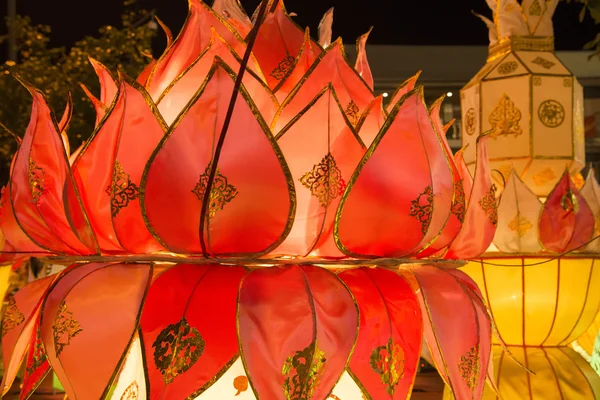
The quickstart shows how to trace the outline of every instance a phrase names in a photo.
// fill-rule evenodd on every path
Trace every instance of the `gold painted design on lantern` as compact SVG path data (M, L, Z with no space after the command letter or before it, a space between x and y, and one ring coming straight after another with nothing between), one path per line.
M542 78L539 76L534 76L532 80L533 85L536 86L541 86L542 84Z
M472 347L466 354L461 357L459 364L459 371L461 376L466 383L470 390L473 391L477 384L477 376L479 372L480 366L479 352L477 347Z
M528 11L531 16L541 16L542 12L542 10L539 0L534 0L531 4Z
M573 82L572 78L564 78L563 83L563 87L569 88L572 87L573 83Z
M6 308L4 314L2 321L2 336L4 337L7 333L9 331L15 328L24 322L24 316L17 306L14 296L10 295L8 298L8 303Z
M513 220L512 219L508 225L510 230L516 233L519 238L521 238L529 231L533 228L532 224L527 218L523 216L518 212L517 213Z
M249 383L248 379L246 376L242 375L241 376L237 376L233 381L233 385L237 392L234 396L237 396L248 389Z
M489 122L492 126L493 131L491 135L494 138L501 135L513 135L517 136L522 134L522 130L520 126L520 122L522 115L521 111L516 106L514 102L510 99L508 95L503 94L498 104L489 117Z
M45 351L41 337L39 326L36 333L36 338L35 340L32 359L28 361L26 368L29 375L32 375L38 368L42 366L47 359Z
M353 127L356 127L360 118L360 110L356 103L355 103L352 99L348 104L345 110L346 115L351 123Z
M396 343L390 338L387 344L378 347L372 351L370 358L370 364L373 371L379 375L382 383L386 386L385 390L391 397L394 394L396 387L404 376L405 354L400 344Z
M427 233L432 217L433 209L434 198L433 189L431 186L427 186L423 192L414 200L411 201L410 216L415 217L420 221L421 225L421 230L424 235Z
M270 74L270 76L277 80L282 80L293 66L295 62L295 58L291 55L288 52L285 57L281 60L277 66Z
M32 198L31 202L37 203L45 190L44 185L45 171L40 167L38 167L33 158L29 158L28 173L28 179L30 187Z
M505 7L505 11L508 12L510 12L514 10L514 4L510 3L507 3Z
M502 75L506 75L512 73L517 70L519 64L515 61L507 61L502 63L501 63L498 68L498 73Z
M576 140L580 143L583 143L585 139L585 131L584 120L583 107L580 101L576 102L574 117L575 120L574 127L575 132L574 132Z
M495 184L492 184L489 191L486 194L479 202L480 205L485 212L491 223L495 226L497 225L498 219L496 199L495 195L497 189Z
M464 188L463 181L462 179L454 184L454 195L453 202L451 208L451 213L455 215L462 224L464 221L466 209L466 198Z
M129 174L125 173L120 162L115 160L112 182L109 187L107 187L105 191L111 200L111 214L113 218L117 216L120 210L128 206L130 202L138 198L140 194L140 190L138 186L131 181Z
M551 100L546 100L541 103L538 110L538 116L541 122L547 127L552 128L560 126L563 122L565 118L565 114L563 106L557 101L549 99Z
M342 400L339 397L333 394L330 394L327 399L328 400Z
M65 300L63 300L60 305L52 326L53 330L53 336L55 349L57 357L61 354L65 347L71 343L71 340L83 331L78 321L74 318L73 313L68 310Z
M570 188L568 189L566 193L562 196L560 203L562 209L567 212L572 212L577 213L579 210L579 203L577 198Z
M282 368L282 375L284 376L283 389L284 395L286 400L308 400L313 398L314 392L320 382L320 378L324 372L326 359L325 354L318 346L315 339L309 346L302 350L287 358Z
M154 349L154 361L157 368L163 376L163 379L166 385L170 384L179 375L187 371L197 362L204 352L205 346L205 342L197 329L190 326L186 318L184 316L179 322L169 325L161 331L152 345Z
M539 56L537 57L531 61L532 63L540 66L543 68L547 69L551 69L555 64L555 63L546 59L542 57Z
M334 199L343 194L346 188L346 184L343 179L340 171L332 154L328 153L321 161L320 163L315 165L312 170L304 174L299 180L302 185L311 191L311 194L317 198L321 206L326 208Z
M533 175L532 178L536 186L542 186L546 184L551 181L555 180L557 177L554 172L551 168L548 167L544 169Z
M136 381L133 381L126 389L120 398L120 400L138 400L139 398L139 389L138 385Z
M474 109L475 108L472 108L468 109L465 115L464 122L465 130L468 135L472 135L475 133L476 129L476 113Z
M227 178L221 174L217 168L212 184L209 201L209 218L213 218L217 212L224 209L225 205L233 200L237 196L238 192L236 188L233 185L229 184ZM210 162L204 173L200 177L199 181L192 190L199 200L203 201L207 187L211 168Z

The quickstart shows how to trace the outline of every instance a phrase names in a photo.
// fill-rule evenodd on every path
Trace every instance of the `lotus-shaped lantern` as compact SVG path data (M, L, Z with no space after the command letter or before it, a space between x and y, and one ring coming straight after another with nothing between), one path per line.
M3 322L6 371L2 388L7 391L24 356L28 369L22 391L26 396L52 367L71 398L167 398L360 399L406 398L412 389L423 333L447 382L460 400L481 396L489 362L491 322L477 286L464 274L455 270L457 259L478 256L491 244L497 220L495 191L487 163L485 135L478 141L479 162L472 180L460 154L453 158L439 114L441 99L428 109L413 77L400 87L385 109L382 96L375 96L365 49L366 36L359 39L359 55L355 67L348 65L341 40L331 42L331 11L325 16L318 43L292 21L281 2L263 3L252 23L236 1L216 1L212 9L199 0L191 0L189 16L178 38L136 80L113 74L99 62L91 60L101 82L100 99L90 95L98 113L96 132L72 155L63 146L71 109L58 124L41 93L25 82L33 97L32 118L13 162L10 184L3 193L0 226L6 237L5 258L31 255L69 266L61 272L30 284L12 298Z

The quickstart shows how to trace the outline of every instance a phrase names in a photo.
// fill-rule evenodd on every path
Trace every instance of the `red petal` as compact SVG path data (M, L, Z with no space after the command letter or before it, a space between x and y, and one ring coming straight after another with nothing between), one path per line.
M366 50L366 43L371 32L373 28L370 28L368 32L359 37L356 44L357 50L357 58L355 64L355 69L357 72L363 79L370 89L374 91L374 81L370 66L368 60Z
M50 364L64 387L69 398L84 398L95 399L104 398L110 388L115 375L132 340L140 318L142 304L147 292L152 274L152 266L143 264L88 264L75 268L64 274L48 295L42 313L41 334Z
M214 11L225 19L240 35L244 37L249 33L252 28L252 23L238 0L216 0L212 7Z
M335 275L321 268L311 266L303 267L292 266L267 268L254 271L245 278L240 291L238 315L240 348L250 382L258 398L268 399L291 398L291 394L286 397L286 388L306 393L306 398L323 399L329 394L343 372L355 341L358 328L358 310L348 290ZM309 373L307 377L298 371L306 364Z
M180 399L196 397L214 383L214 377L220 377L238 357L238 343L236 329L236 319L237 297L240 284L246 273L245 268L208 265L177 265L159 276L153 284L148 295L141 322L146 358L150 392L150 399ZM175 356L167 350L173 350L173 346L179 346L179 352ZM188 333L180 334L181 329L189 329ZM184 361L178 361L176 357L184 357Z
M142 187L147 218L151 227L167 248L178 253L198 253L204 251L200 242L200 232L204 232L206 251L212 255L266 253L281 242L291 227L290 216L294 210L294 196L292 178L280 152L262 118L255 113L256 107L244 89L240 91L229 129L220 156L217 173L211 192L215 199L208 209L204 229L199 226L201 209L213 155L213 147L220 135L233 88L235 74L222 64L218 62L211 72L207 83L201 87L184 114L176 121L163 141L155 151L146 169Z
M373 399L405 399L409 397L413 386L421 351L421 344L423 328L421 310L417 298L406 281L395 272L379 269L360 268L342 272L338 275L350 289L359 307L360 315L359 336L349 366L352 373Z
M153 58L150 63L144 68L137 78L137 82L143 86L145 86L152 70L156 64L157 61Z
M116 82L109 69L104 65L98 61L92 58L88 58L97 75L99 79L100 85L100 102L107 108L114 100L117 94L118 90L118 86Z
M20 399L24 400L30 397L51 370L39 331L40 327L39 315L38 314L29 344L29 347L25 361L25 374L21 389Z
M413 90L420 75L421 75L421 70L413 76L408 79L399 86L392 95L386 109L389 114L393 108L401 101L402 97Z
M96 113L95 127L97 128L104 117L108 108L99 100L94 96L84 84L80 84L82 89L91 102L93 106Z
M44 250L32 242L30 238L26 235L16 221L10 197L10 191L7 187L3 187L1 192L0 203L0 229L4 235L7 243L13 247L13 251L24 252L44 252ZM8 252L9 250L5 245L4 252Z
M385 122L387 116L383 108L383 97L380 95L375 98L366 109L357 125L357 130L363 142L369 147L377 136Z

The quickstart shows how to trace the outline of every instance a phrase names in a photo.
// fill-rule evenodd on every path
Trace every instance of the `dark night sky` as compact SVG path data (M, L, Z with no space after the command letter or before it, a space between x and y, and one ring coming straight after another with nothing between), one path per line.
M286 0L287 11L297 13L296 21L303 26L309 25L314 35L322 13L330 7L335 7L334 24L334 37L342 36L345 43L351 43L371 26L375 26L369 43L376 44L454 45L487 45L487 30L481 22L471 14L471 9L490 16L485 0L371 0ZM34 22L51 25L53 32L53 43L67 46L87 34L94 34L101 25L118 24L123 5L123 0L57 0L53 1L33 0L17 0L18 13L30 15ZM579 6L561 2L554 17L557 49L575 50L594 37L598 29L588 17L583 25L578 22ZM141 7L148 9L155 9L157 14L175 33L180 29L187 12L187 0L138 0ZM250 15L260 0L241 0ZM162 37L157 40L157 48L164 41ZM0 34L7 29L3 25ZM6 10L2 9L3 17ZM3 1L2 8L7 3Z

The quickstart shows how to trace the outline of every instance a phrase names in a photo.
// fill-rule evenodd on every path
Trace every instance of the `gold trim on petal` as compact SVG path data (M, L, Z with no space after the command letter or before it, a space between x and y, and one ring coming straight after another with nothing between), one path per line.
M480 205L485 212L491 223L496 226L498 222L497 206L496 199L496 193L497 189L495 184L492 184L489 191L486 194L479 202Z
M410 216L417 218L421 224L421 230L424 236L426 234L429 228L433 213L434 195L432 186L427 186L423 192L414 200L411 201Z
M54 344L57 358L58 358L66 346L68 346L73 338L83 331L80 324L74 317L72 312L68 311L66 301L63 299L58 309L57 314L52 325Z
M111 184L107 187L105 191L110 198L111 208L111 214L113 218L117 216L120 210L128 206L130 202L138 198L140 191L139 187L130 180L130 175L124 172L122 166L119 161L115 160L114 167L113 176Z
M217 212L224 209L225 205L233 200L237 196L238 192L236 188L228 182L227 178L221 174L217 168L214 178L210 193L209 204L209 218L213 218ZM201 175L199 180L192 190L192 191L200 201L203 201L205 195L211 168L211 163L209 163L204 173Z
M341 172L337 166L335 159L330 152L320 162L314 166L312 170L304 174L299 180L302 185L312 192L310 193L318 199L321 206L325 208L336 198L344 192L346 185L341 175Z
M378 347L373 350L370 357L370 364L373 371L379 375L387 393L391 396L393 396L397 385L404 376L405 353L400 344L393 342L392 338L390 338L387 344Z
M286 400L307 400L312 399L315 390L318 386L321 378L325 370L325 365L326 361L325 354L318 346L316 338L311 344L301 351L297 351L293 356L288 356L282 368L282 375L284 376L283 391Z
M462 356L458 365L460 374L463 379L466 383L470 390L473 391L477 384L477 378L479 373L480 365L479 351L477 347L473 347L466 353Z
M40 167L38 167L34 159L30 157L28 165L28 179L32 197L31 203L37 204L40 198L45 191L44 184L45 175L45 171Z

